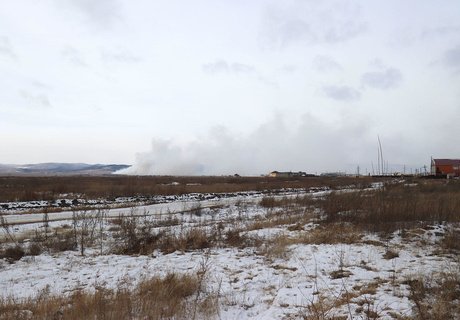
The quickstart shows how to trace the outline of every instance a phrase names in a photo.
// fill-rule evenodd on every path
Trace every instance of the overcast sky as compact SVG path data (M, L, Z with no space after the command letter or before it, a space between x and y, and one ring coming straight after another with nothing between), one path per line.
M352 170L359 164L363 173L377 165L377 135L381 140L385 159L391 166L402 165L412 168L428 165L431 157L460 157L460 0L432 1L419 0L369 1L268 1L218 0L196 1L60 0L0 0L0 163L73 162L135 164L133 173L206 174L259 174L274 170L299 170L313 172Z

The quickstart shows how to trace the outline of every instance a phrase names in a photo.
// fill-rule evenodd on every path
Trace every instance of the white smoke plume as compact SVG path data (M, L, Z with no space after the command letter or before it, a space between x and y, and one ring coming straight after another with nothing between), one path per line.
M118 173L142 175L225 175L237 173L241 175L254 175L265 174L273 170L286 171L305 171L309 173L355 169L357 164L361 161L369 161L376 139L369 131L365 122L353 123L341 121L342 125L328 124L306 113L296 124L289 123L280 115L276 116L270 121L262 125L246 136L236 135L224 127L216 127L210 130L205 137L197 138L185 145L171 140L153 139L151 151L137 154L136 162L133 166Z

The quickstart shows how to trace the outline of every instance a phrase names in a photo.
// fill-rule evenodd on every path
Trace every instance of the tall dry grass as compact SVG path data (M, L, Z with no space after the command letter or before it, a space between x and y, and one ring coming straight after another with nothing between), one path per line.
M190 193L216 193L273 190L288 188L302 188L327 187L334 189L349 185L366 186L379 179L364 177L360 178L346 177L333 178L317 177L274 178L268 177L238 177L228 176L216 177L195 176L191 177L177 176L55 176L49 177L5 176L0 178L0 202L15 201L50 200L60 199L64 193L70 196L89 198L104 198L127 197L159 195L178 195Z
M413 319L420 320L435 320L460 319L460 269L458 270L452 270L439 274L434 274L427 277L420 275L406 281L410 292L409 299L414 303L414 315Z
M215 297L203 290L203 277L199 274L192 275L186 274L182 275L171 273L162 278L155 277L142 281L133 289L128 289L121 284L118 289L96 288L94 293L77 291L69 296L55 295L50 295L46 292L35 298L23 299L0 299L0 320L57 319L67 319L71 320L90 319L118 320L133 319L193 319L193 317L202 319L206 315L213 315L216 311L216 305L208 302Z
M326 223L349 222L371 232L391 232L423 224L432 224L460 222L460 181L452 181L441 183L436 181L423 183L416 186L410 186L403 184L388 185L380 190L340 193L334 192L324 197L318 204L324 210Z

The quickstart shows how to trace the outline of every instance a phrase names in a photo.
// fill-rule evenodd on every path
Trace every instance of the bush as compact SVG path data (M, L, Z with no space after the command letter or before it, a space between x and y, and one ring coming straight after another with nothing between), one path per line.
M34 243L31 243L28 249L27 254L31 256L37 256L41 254L42 252L42 248L38 243L32 242Z
M425 278L421 277L410 279L404 283L408 285L410 293L409 298L414 304L414 311L415 315L414 319L419 320L432 319L436 320L453 319L459 319L460 315L460 305L458 302L460 298L460 275L458 271L445 273L435 274Z
M75 240L75 237L72 231L66 231L63 233L58 233L56 236L48 238L48 239L45 243L45 245L49 250L53 252L72 251L76 249L77 248L77 244Z
M13 246L15 247L10 247L6 248L3 252L0 253L0 258L6 259L8 262L13 263L13 262L21 259L25 254L25 252L21 246L17 245Z
M399 184L387 185L383 189L368 191L337 193L332 193L324 197L318 204L325 214L325 222L329 223L344 222L350 222L366 231L375 232L384 232L388 233L420 225L447 222L460 222L460 190L454 186L448 187L433 182L428 190L426 184L422 187Z
M200 228L192 228L183 232L178 235L165 235L159 239L157 248L166 253L171 253L177 251L182 251L203 249L208 248L212 246L212 240L215 237L213 236L208 237L205 230Z
M217 307L209 304L210 298L214 298L212 293L202 291L203 278L196 274L186 274L182 275L171 273L162 278L156 277L142 281L135 289L128 289L121 285L116 289L108 289L100 287L93 293L78 291L69 296L53 296L45 295L41 297L23 300L5 299L0 299L0 319L4 320L41 319L68 319L72 320L83 319L149 319L153 320L168 319L201 319L201 313L214 314Z
M273 197L263 197L260 202L260 206L266 208L273 208L277 206L276 199Z
M441 243L442 247L447 250L454 251L460 251L460 231L452 228L447 231Z
M342 243L347 244L351 244L360 242L363 236L353 225L342 223L337 223L333 224L329 224L318 227L299 237L298 242L308 244L337 244Z

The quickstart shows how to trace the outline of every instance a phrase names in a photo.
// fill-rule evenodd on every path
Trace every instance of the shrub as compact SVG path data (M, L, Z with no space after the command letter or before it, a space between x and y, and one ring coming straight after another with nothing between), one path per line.
M225 241L227 245L231 246L232 247L243 247L247 246L245 244L247 240L246 237L242 236L240 230L228 230L225 235L226 237Z
M382 189L370 191L331 193L316 204L325 212L325 223L350 222L366 231L391 233L395 231L425 224L460 221L460 191L457 186L448 188L444 185L433 183L427 191L426 183L422 188L400 184L387 185Z
M41 319L68 319L72 320L83 319L149 319L153 320L168 319L183 319L200 318L200 311L211 315L217 308L209 304L210 301L217 301L212 299L212 293L202 292L202 278L197 274L180 274L169 273L163 278L155 277L142 281L133 289L128 289L121 285L115 290L98 287L94 293L90 293L82 291L77 291L70 296L50 296L46 294L41 297L23 300L5 299L0 299L0 319L4 320Z
M389 260L399 257L399 253L396 251L392 249L387 249L387 251L383 254L383 258Z
M13 263L13 262L21 259L25 254L25 252L21 246L17 245L14 245L16 246L6 248L3 252L0 253L0 258L6 259L8 262Z
M287 236L280 234L269 240L264 241L257 249L257 254L262 255L269 259L287 259L290 252L288 248L289 245L292 244L291 240Z
M455 229L451 228L446 233L441 243L442 247L447 250L454 251L452 250L460 251L460 231Z
M38 243L34 242L32 243L31 243L27 251L27 254L31 256L37 256L41 254L43 250L42 251L42 247Z
M343 223L336 223L334 224L328 224L320 226L314 229L303 235L301 235L298 242L309 244L336 244L340 243L351 244L361 241L362 235L358 229L352 225Z
M273 208L277 206L277 203L274 197L263 197L259 203L261 207L268 208Z
M56 233L55 236L50 237L45 241L44 245L46 248L52 252L56 252L71 251L76 250L77 247L77 243L75 239L75 236L71 230L67 230L61 233Z
M458 270L451 272L438 274L434 274L430 277L421 277L410 279L404 283L408 285L410 293L409 298L414 304L414 311L415 315L414 319L420 320L431 319L437 320L452 319L458 319L460 316L460 305L458 302L460 298L460 275Z

